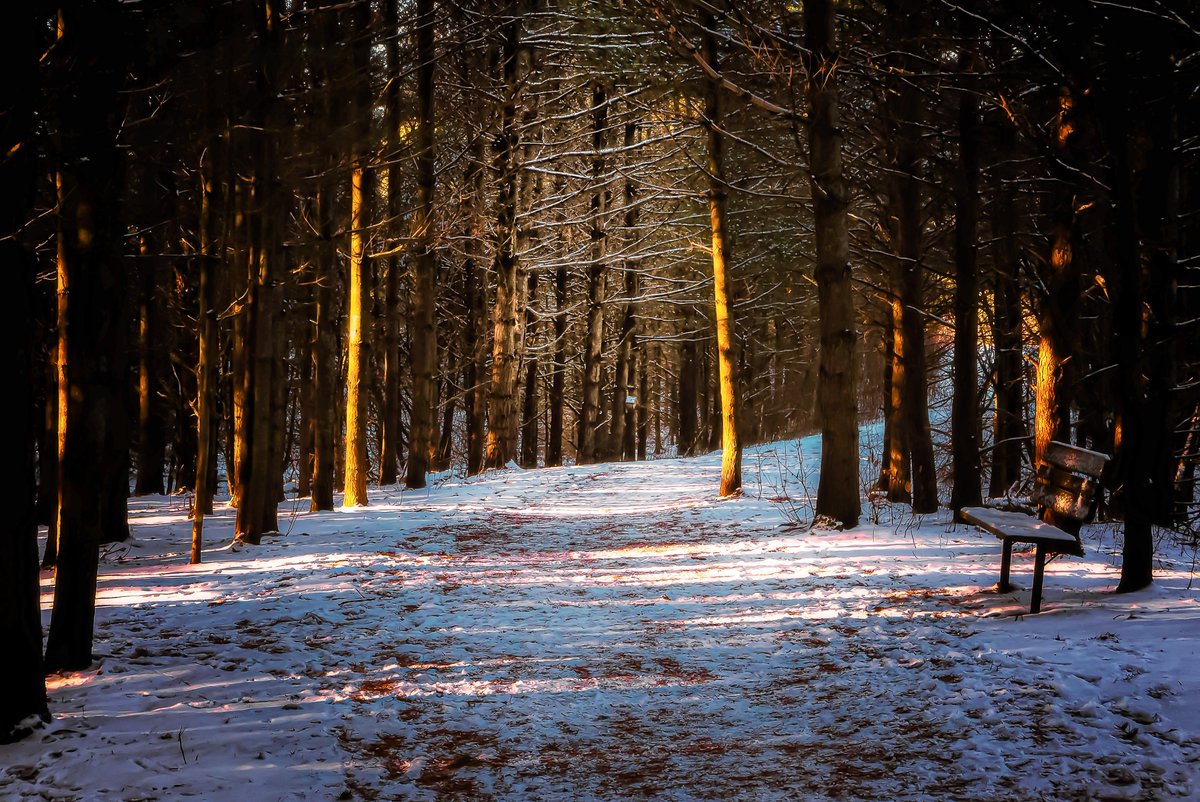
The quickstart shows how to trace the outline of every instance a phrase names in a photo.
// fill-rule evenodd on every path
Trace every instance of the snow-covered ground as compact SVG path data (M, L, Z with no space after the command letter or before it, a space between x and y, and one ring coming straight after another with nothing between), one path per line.
M209 517L204 565L186 566L189 526L183 499L138 499L131 502L136 545L107 555L101 571L95 667L51 680L54 724L21 744L0 748L0 797L7 799L625 799L1200 799L1200 583L1188 554L1165 554L1151 590L1117 597L1113 530L1094 526L1085 533L1089 556L1050 563L1042 615L1025 617L1029 593L995 594L1000 546L991 536L949 523L948 513L919 519L882 506L853 532L809 531L787 526L783 495L802 496L795 443L755 448L746 458L746 497L717 500L719 457L496 473L423 491L375 490L368 509L282 515L289 532L241 552L228 550L232 513ZM1032 555L1015 555L1014 581L1029 586ZM804 442L805 466L817 465L812 439ZM42 578L47 608L53 579Z

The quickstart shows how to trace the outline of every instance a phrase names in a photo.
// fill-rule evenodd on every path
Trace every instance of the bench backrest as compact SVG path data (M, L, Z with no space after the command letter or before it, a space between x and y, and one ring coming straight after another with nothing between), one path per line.
M1078 533L1079 524L1089 516L1098 496L1101 476L1109 457L1105 454L1053 441L1047 445L1035 476L1035 485L1031 498L1042 508L1043 518L1046 511L1052 512L1056 523L1062 528L1062 523L1073 522L1074 534Z

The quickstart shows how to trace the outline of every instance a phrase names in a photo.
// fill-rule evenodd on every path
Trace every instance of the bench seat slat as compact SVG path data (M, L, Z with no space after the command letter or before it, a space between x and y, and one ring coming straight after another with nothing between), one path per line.
M1006 538L1021 542L1040 543L1050 546L1069 546L1071 551L1076 551L1078 542L1076 537L1038 519L1021 512L1000 510L980 507L963 508L961 514L964 519L992 533L1000 538Z

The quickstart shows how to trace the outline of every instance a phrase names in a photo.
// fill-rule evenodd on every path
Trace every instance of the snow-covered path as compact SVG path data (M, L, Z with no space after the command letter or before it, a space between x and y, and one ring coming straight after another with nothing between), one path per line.
M59 718L43 737L1 751L0 796L105 799L245 798L752 799L1187 799L1200 794L1200 679L1200 594L1188 588L1188 567L1163 566L1156 588L1127 598L1107 595L1116 578L1103 543L1093 545L1088 559L1054 563L1047 573L1046 614L1016 619L1028 596L992 594L999 549L993 539L934 518L868 525L848 533L789 531L772 501L795 450L762 448L747 461L748 497L717 501L718 457L523 472L505 471L420 492L376 491L368 509L293 517L290 533L243 553L213 548L202 567L185 567L187 526L179 500L135 501L138 547L103 568L97 668L58 680L52 704ZM218 515L212 533L226 535L231 521ZM1019 561L1013 577L1028 583L1028 566Z

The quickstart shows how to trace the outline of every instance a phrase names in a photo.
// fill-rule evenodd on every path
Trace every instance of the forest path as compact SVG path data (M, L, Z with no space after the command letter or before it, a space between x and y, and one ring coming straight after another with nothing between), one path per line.
M394 560L383 560L360 585L366 607L390 619L367 613L362 631L375 658L352 673L342 688L354 707L338 734L350 754L349 785L363 797L546 799L1014 799L1045 793L1055 798L1157 799L1188 795L1188 776L1161 758L1173 745L1140 732L1122 703L1079 703L1099 689L1103 677L998 651L976 642L974 621L999 598L973 587L944 587L945 557L957 544L932 544L886 527L830 535L789 533L753 499L724 501L714 498L718 461L708 459L499 474L476 485L450 524L442 520L406 532ZM1200 755L1194 742L1178 755ZM996 550L982 538L975 549Z
M999 552L992 538L948 525L946 514L815 534L783 527L775 497L796 464L795 443L753 449L746 460L747 495L730 501L715 498L720 457L493 473L417 491L376 488L367 508L281 515L287 533L239 553L228 549L232 510L210 517L204 565L186 566L189 524L183 499L155 498L131 501L136 544L108 554L101 571L95 666L51 681L55 721L45 733L1 752L0 797L19 799L585 799L1194 799L1200 758L1199 683L1194 678L1200 602L1185 573L1162 570L1155 591L1116 599L1105 551L1048 570L1046 614L1014 621L1026 598L989 593ZM53 577L43 575L47 609Z

